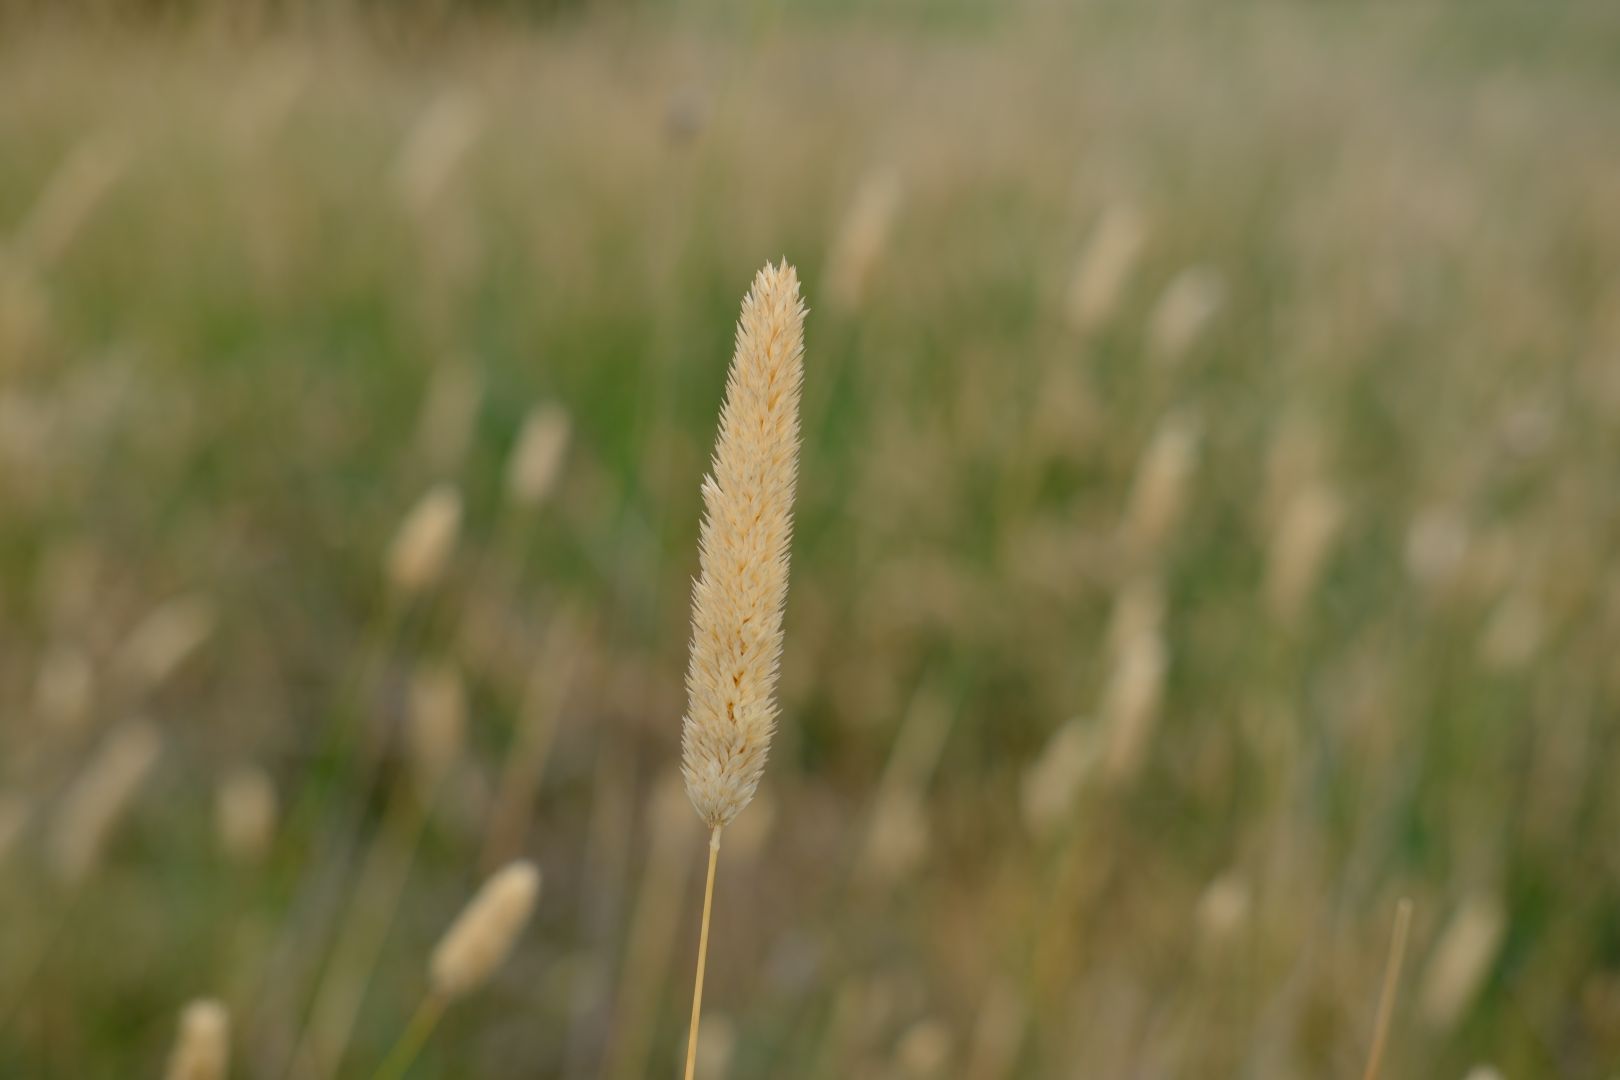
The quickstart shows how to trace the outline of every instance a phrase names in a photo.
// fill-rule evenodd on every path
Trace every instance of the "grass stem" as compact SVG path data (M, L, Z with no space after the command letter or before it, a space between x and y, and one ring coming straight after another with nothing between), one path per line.
M1412 912L1411 900L1403 897L1397 905L1394 928L1375 1023L1373 1039L1363 1080L1377 1080L1380 1070L1397 992L1400 973L1403 965Z
M685 1066L685 1080L693 1080L695 1072L696 1054L711 916L713 892L721 832L721 827L714 827L709 842L709 853L696 972L694 993Z
M374 1075L373 1080L398 1080L406 1074L435 1028L444 1011L445 1000L442 995L434 993L427 996L418 1007L399 1040Z

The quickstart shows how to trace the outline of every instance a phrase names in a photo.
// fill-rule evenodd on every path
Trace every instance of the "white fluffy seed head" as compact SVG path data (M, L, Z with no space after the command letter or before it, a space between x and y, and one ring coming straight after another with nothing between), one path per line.
M785 262L761 269L742 305L711 471L702 488L705 511L700 530L700 574L693 591L693 632L687 679L688 711L683 724L683 773L689 798L706 824L713 830L728 824L752 798L763 769L777 714L774 691L778 676L799 441L799 402L803 371L803 307L796 271Z
M165 1073L166 1080L225 1080L229 1066L229 1018L225 1005L215 1000L205 999L189 1003L181 1013L178 1036Z
M414 593L433 584L442 574L456 545L462 514L462 503L458 490L442 483L428 491L406 516L388 551L387 574L395 589L403 593Z
M567 412L556 404L548 403L535 407L526 418L508 463L506 481L508 496L518 506L532 507L544 501L555 486L571 434L571 423Z
M530 862L522 860L511 863L495 873L451 925L433 952L430 962L430 977L435 992L445 998L459 997L482 985L506 959L529 918L539 894L541 880L538 869Z

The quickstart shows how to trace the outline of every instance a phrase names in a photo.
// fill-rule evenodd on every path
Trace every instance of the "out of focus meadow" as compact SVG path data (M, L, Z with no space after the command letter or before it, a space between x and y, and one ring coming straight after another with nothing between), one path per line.
M212 10L134 18L12 10L0 29L0 1075L160 1076L185 1002L214 996L230 1010L232 1076L370 1076L424 995L433 943L490 869L522 854L545 876L536 916L492 983L449 1010L413 1077L673 1076L684 1047L705 839L676 774L700 494L740 297L767 258L795 262L808 300L804 441L777 737L760 796L729 831L717 883L700 1077L1358 1077L1366 1060L1397 900L1414 905L1384 1076L1609 1077L1620 1059L1620 11L1603 4L1029 4L598 5L561 13Z

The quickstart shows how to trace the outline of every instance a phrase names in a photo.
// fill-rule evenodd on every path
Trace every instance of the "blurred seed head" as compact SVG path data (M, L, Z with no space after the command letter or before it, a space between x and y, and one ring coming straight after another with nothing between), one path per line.
M1165 615L1166 603L1160 578L1150 575L1142 575L1130 579L1123 584L1116 594L1111 612L1106 641L1110 655L1117 658L1132 641L1143 635L1162 633Z
M1167 416L1157 428L1139 464L1125 518L1124 536L1131 558L1152 559L1163 549L1179 521L1188 497L1191 479L1196 468L1201 425L1189 412L1178 412Z
M434 791L460 758L467 728L467 705L464 687L459 672L449 664L425 665L414 672L410 683L406 741L413 772L419 790L425 797Z
M1469 1069L1463 1080L1505 1080L1504 1075L1497 1069L1489 1065L1477 1065Z
M696 1075L715 1080L722 1080L730 1072L737 1039L736 1024L724 1014L704 1014L698 1036L696 1055Z
M430 972L434 992L446 999L458 998L481 986L507 958L530 917L540 890L540 871L529 861L516 861L496 872L451 925L431 955Z
M225 1080L229 1067L229 1013L221 1002L210 999L193 1001L183 1009L180 1018L178 1035L165 1072L166 1080Z
M867 883L885 885L910 876L918 870L928 854L931 831L925 806L920 793L913 789L903 788L881 793L872 814L863 850L858 863L858 874Z
M1330 554L1344 519L1344 512L1338 496L1326 486L1314 485L1302 490L1285 505L1271 540L1266 571L1265 596L1269 612L1280 622L1289 624L1298 619Z
M394 169L394 185L403 207L415 217L423 217L430 213L449 187L458 169L481 135L484 123L482 110L474 99L459 91L449 91L440 96L424 111L407 136Z
M1163 362L1174 363L1183 358L1197 343L1225 303L1226 285L1219 272L1209 267L1197 266L1180 271L1167 285L1150 318L1148 338L1150 351Z
M526 417L516 443L507 464L506 485L508 496L516 506L535 507L549 496L556 484L571 436L571 422L568 414L560 405L548 402L534 407Z
M1470 546L1470 538L1467 524L1458 513L1446 506L1431 506L1414 516L1407 533L1404 554L1406 569L1413 582L1433 593L1448 591L1457 583L1464 569Z
M82 882L97 866L107 837L155 765L161 752L161 739L155 726L140 720L128 722L112 731L63 797L51 823L47 851L49 863L58 880L70 885Z
M1248 880L1236 871L1228 871L1211 880L1199 897L1195 915L1195 922L1201 942L1212 947L1219 947L1232 939L1248 922L1252 908L1252 893Z
M1086 719L1075 717L1054 731L1039 759L1025 771L1021 788L1021 809L1025 825L1037 838L1050 836L1072 817L1084 782L1093 772L1100 754L1094 725Z
M930 1078L945 1076L954 1051L954 1037L951 1027L941 1020L930 1018L916 1022L901 1035L896 1052L896 1061L901 1075L910 1078Z
M216 828L221 849L228 858L243 864L258 864L267 855L274 840L278 814L278 797L273 781L263 769L251 765L234 768L222 776L216 790Z
M1068 288L1067 311L1070 324L1077 332L1092 333L1108 322L1118 308L1145 245L1146 235L1145 221L1139 211L1128 204L1120 203L1108 208L1098 222L1076 266Z
M183 595L165 602L148 613L132 630L121 646L113 666L124 681L135 690L148 691L156 688L169 679L213 634L216 623L215 609L211 601L201 595Z
M902 195L900 177L893 169L883 168L870 173L862 179L836 233L829 253L826 275L828 303L835 310L848 313L860 307L871 274L884 255Z
M1420 991L1419 1010L1425 1021L1435 1029L1448 1030L1463 1018L1476 1000L1494 965L1507 928L1506 912L1495 896L1475 894L1465 898L1446 926L1430 959Z
M310 68L308 57L302 53L284 49L266 54L247 68L233 94L227 102L224 121L228 143L238 155L272 146L309 82Z
M444 572L456 545L462 517L462 505L460 493L448 484L439 484L428 491L408 513L395 536L387 554L386 565L388 579L396 591L403 594L414 594L436 583Z
M1158 719L1168 658L1162 630L1162 604L1156 587L1150 583L1135 587L1128 585L1116 602L1114 652L1100 707L1101 722L1106 741L1102 754L1106 774L1115 783L1131 779L1141 766Z

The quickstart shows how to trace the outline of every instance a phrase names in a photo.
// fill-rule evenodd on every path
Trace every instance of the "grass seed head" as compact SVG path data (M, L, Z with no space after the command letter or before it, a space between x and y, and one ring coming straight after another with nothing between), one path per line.
M519 506L531 507L544 501L555 486L571 434L571 425L568 413L556 404L549 403L536 406L526 418L508 463L506 478L507 492L512 501Z
M230 859L249 864L260 862L268 852L274 838L278 813L278 796L273 782L263 769L253 766L243 766L230 771L221 779L216 795L216 825L221 848Z
M406 594L418 592L436 582L442 574L456 545L462 516L462 502L458 490L442 483L429 490L410 511L402 523L389 549L387 557L387 574L395 590Z
M531 914L540 890L540 871L530 862L522 860L511 863L495 873L455 920L435 948L430 961L431 982L436 993L448 999L462 996L482 985L508 957Z
M229 1065L229 1017L225 1006L216 1000L206 999L189 1003L181 1013L178 1037L165 1074L167 1080L225 1080Z
M711 471L701 487L705 509L700 531L700 574L693 593L692 642L687 678L688 712L683 724L683 770L687 793L703 821L713 830L728 824L754 796L778 716L774 693L778 675L799 441L799 403L803 371L803 307L796 271L785 262L761 269L742 305Z

